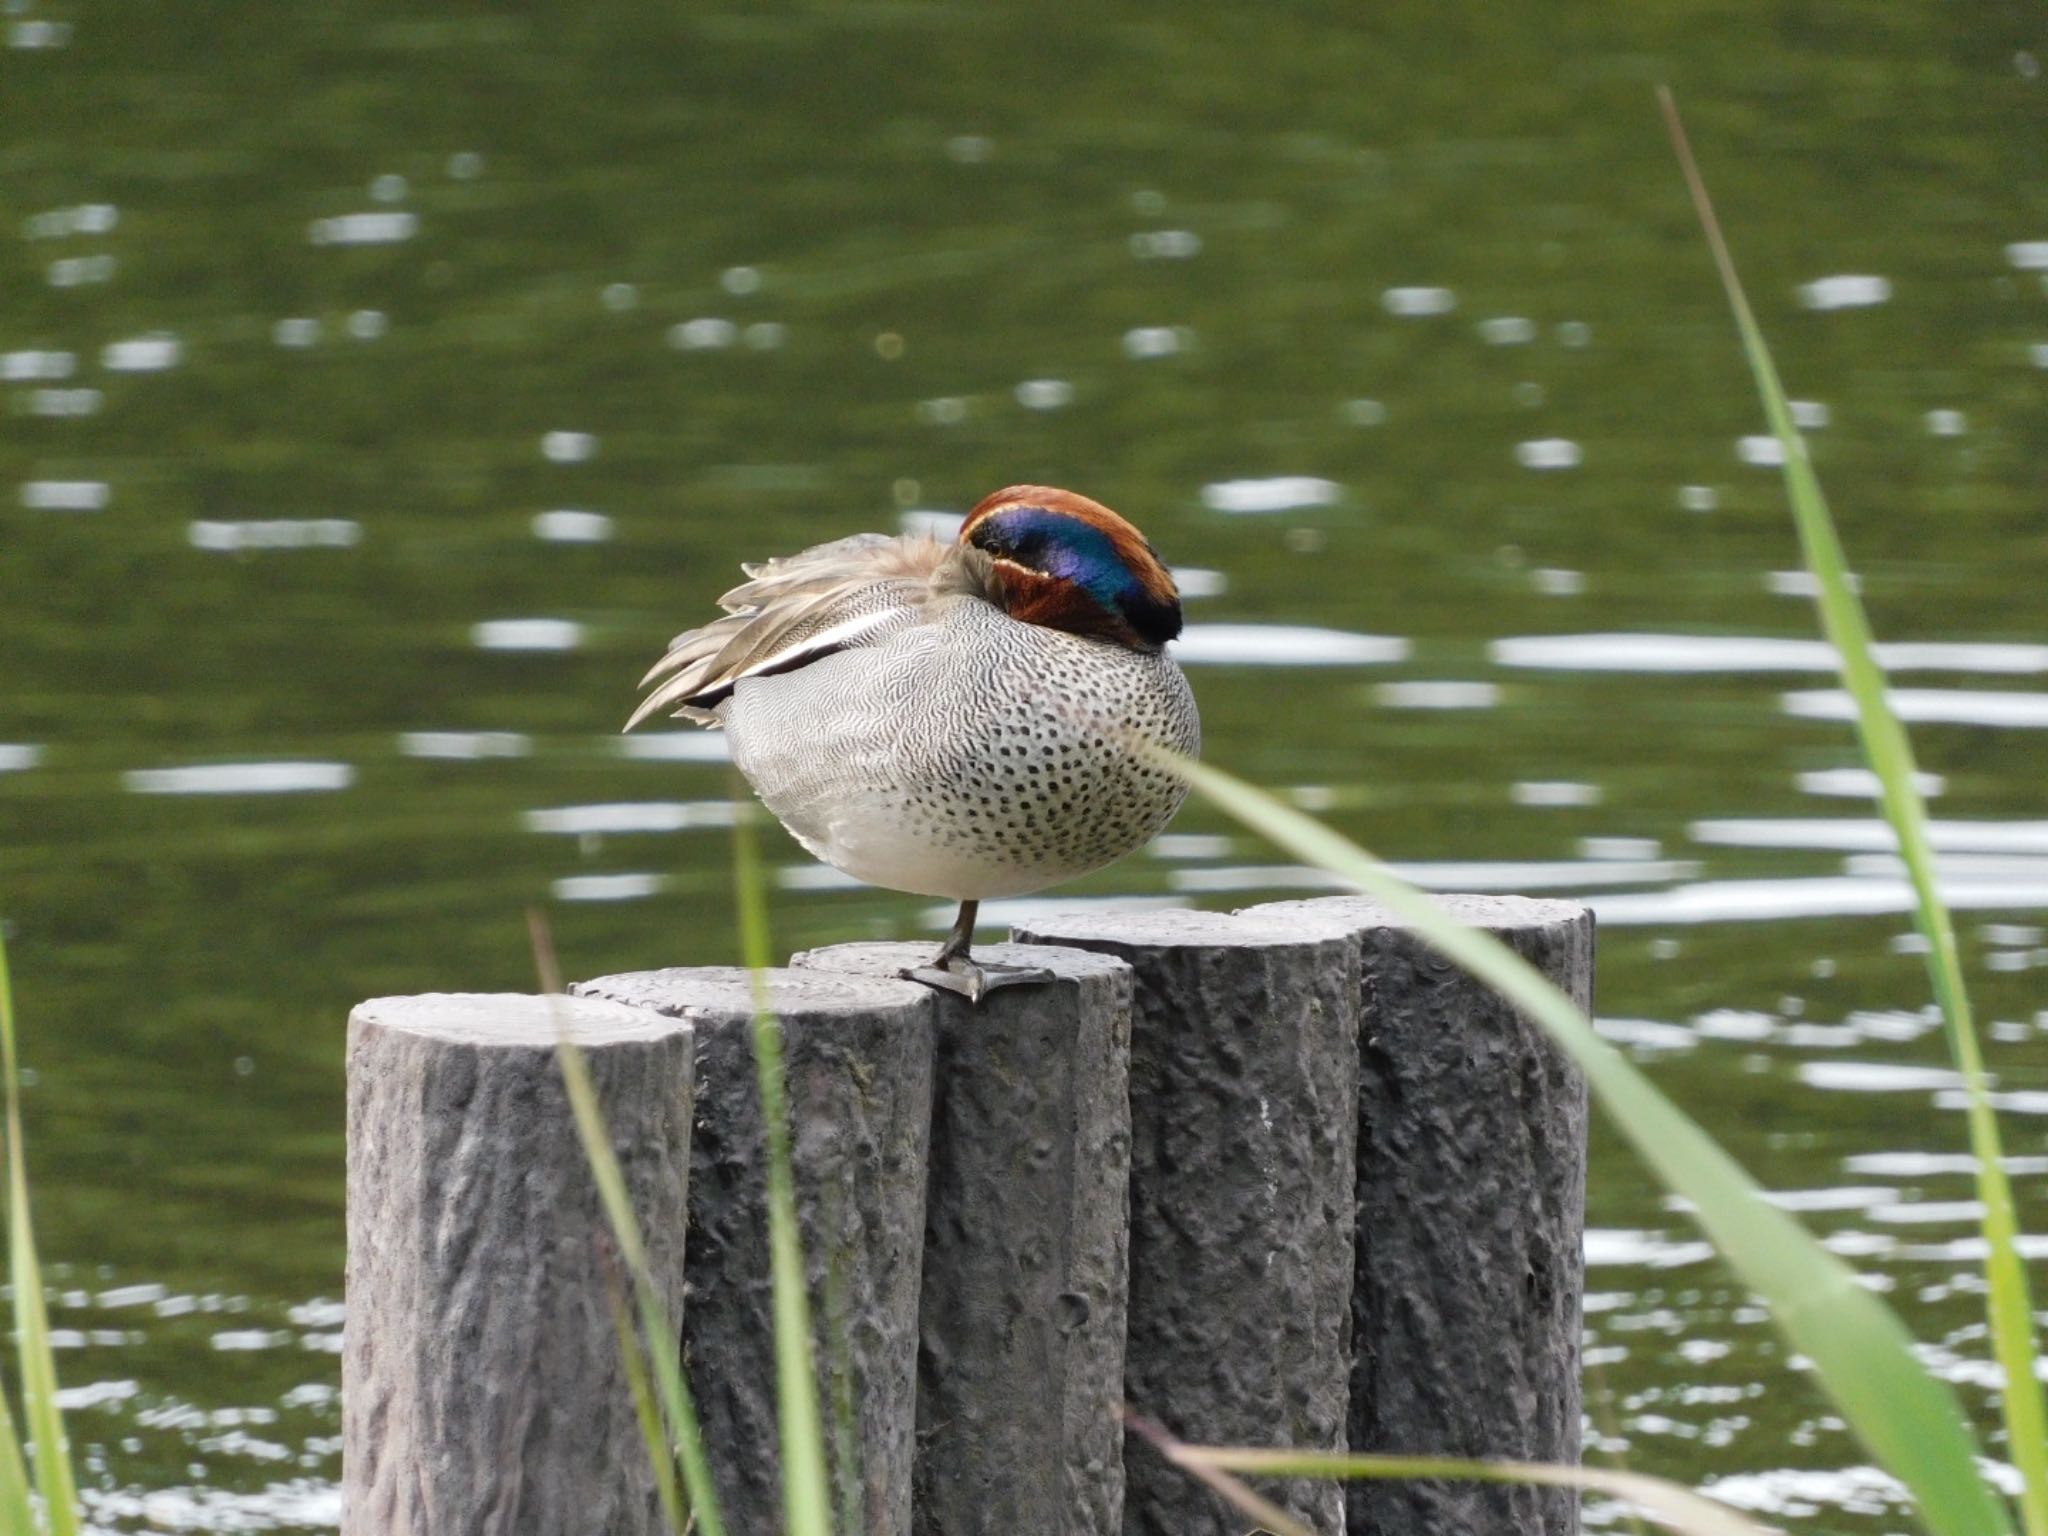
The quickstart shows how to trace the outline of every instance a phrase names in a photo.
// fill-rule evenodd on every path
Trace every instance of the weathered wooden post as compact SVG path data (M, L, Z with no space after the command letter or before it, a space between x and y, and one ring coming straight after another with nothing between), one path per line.
M434 1536L462 1530L533 1536L588 1530L615 1536L653 1536L664 1527L619 1351L604 1271L609 1234L554 1056L559 1030L583 1047L648 1247L650 1265L673 1313L681 1313L692 1085L692 1032L688 1024L600 1001L511 995L435 995L366 1001L351 1014L348 1041L348 1268L343 1370L343 1536Z
M1242 1520L1145 1448L1120 1461L1119 1397L1191 1441L1575 1460L1586 1104L1583 1081L1543 1035L1370 901L1336 898L1220 912L1099 913L1034 921L1022 936L1061 948L986 947L984 956L1048 968L1052 985L997 991L978 1009L894 977L924 946L852 945L809 953L767 979L784 1051L798 1200L828 1416L838 1396L853 1413L863 1536L974 1536L1032 1530L1071 1536L1237 1536ZM604 1224L553 1059L558 1027L585 1046L695 1385L702 1429L730 1530L769 1533L780 1526L771 1299L751 978L737 969L638 972L582 984L575 998L419 997L367 1002L351 1017L344 1536L579 1530L654 1536L660 1517L604 1300ZM1574 1536L1577 1500L1567 1492L1454 1484L1290 1482L1264 1491L1328 1536ZM1592 918L1571 903L1446 896L1451 912L1503 939L1584 1005L1591 1001Z
M919 1287L932 1090L935 1004L929 990L910 982L777 969L767 973L768 1000L782 1035L799 1220L813 1301L822 1402L831 1421L835 1384L845 1379L855 1422L864 1536L908 1536L910 1527ZM728 1529L747 1534L780 1530L780 1486L763 1132L752 1038L753 982L744 969L714 968L641 971L579 983L572 992L689 1019L696 1031L697 1110L689 1194L689 1299L683 1322L685 1351L708 1454Z
M1122 1425L1126 1276L1126 1201L1130 1161L1128 1078L1132 988L1130 967L1108 956L1069 949L984 944L978 958L1049 969L1054 984L995 991L978 1008L951 994L938 995L937 1059L921 1296L914 1529L918 1536L1115 1536L1123 1527ZM927 959L929 944L853 944L799 954L796 967L890 977Z
M1357 1198L1358 1225L1349 1436L1353 1450L1577 1462L1580 1437L1579 1357L1587 1105L1585 1082L1543 1031L1430 948L1402 921L1362 898L1332 898L1254 906L1244 917L1274 923L1340 923L1357 934L1363 946ZM1374 1481L1348 1485L1349 1529L1379 1536L1571 1536L1579 1527L1575 1492L1500 1485ZM1588 1010L1593 986L1593 916L1577 903L1480 896L1439 897L1452 915L1501 939Z
M1018 939L1096 950L1128 961L1136 974L1131 1047L1130 1298L1124 1381L1127 1401L1190 1441L1344 1449L1350 1354L1358 1072L1359 941L1344 924L1315 919L1239 917L1210 912L1166 911L1053 917L1019 925ZM1203 1487L1144 1448L1126 1455L1125 1531L1131 1536L1236 1536L1243 1523ZM1344 1530L1343 1492L1335 1485L1294 1482L1264 1489L1276 1502L1332 1536Z

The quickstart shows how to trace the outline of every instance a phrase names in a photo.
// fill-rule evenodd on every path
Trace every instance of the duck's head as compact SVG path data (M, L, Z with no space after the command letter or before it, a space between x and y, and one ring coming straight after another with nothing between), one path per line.
M1120 515L1090 498L1054 487L1023 485L1000 490L982 500L967 516L958 541L989 556L1001 605L1012 618L1154 652L1182 631L1182 613L1176 584L1142 533Z

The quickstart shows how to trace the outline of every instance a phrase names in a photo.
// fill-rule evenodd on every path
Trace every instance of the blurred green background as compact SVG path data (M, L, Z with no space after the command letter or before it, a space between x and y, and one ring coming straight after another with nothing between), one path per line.
M1891 1296L1990 1428L1962 1119L1895 877L1834 698L1749 384L1651 98L1674 85L1844 529L1914 718L2033 1231L2048 1229L2048 811L2048 297L2047 28L2022 4L1115 5L1063 11L969 3L515 6L8 0L0 9L0 453L0 891L24 1019L31 1154L77 1440L104 1529L308 1530L336 1520L343 1020L365 995L531 986L522 907L546 904L571 974L733 959L723 767L713 737L617 738L643 667L754 559L863 529L937 525L1003 483L1048 479L1117 506L1184 572L1209 758L1295 798L1439 887L1581 894L1601 911L1603 1027ZM1896 1530L1902 1515L1748 1300L1617 1146L1600 1140L1590 1191L1588 1445L1814 1530ZM1049 899L1247 904L1305 878L1197 807L1157 847ZM831 882L778 833L780 946L938 931L935 904Z

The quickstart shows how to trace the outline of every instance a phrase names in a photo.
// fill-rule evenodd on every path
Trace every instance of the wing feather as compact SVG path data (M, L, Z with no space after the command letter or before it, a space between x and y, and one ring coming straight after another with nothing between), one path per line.
M660 710L704 723L716 723L712 713L742 678L790 671L837 651L874 643L903 626L919 622L949 548L929 538L863 534L814 547L799 554L743 567L750 579L719 599L728 616L679 635L643 680L642 687L657 685L628 720L627 730Z

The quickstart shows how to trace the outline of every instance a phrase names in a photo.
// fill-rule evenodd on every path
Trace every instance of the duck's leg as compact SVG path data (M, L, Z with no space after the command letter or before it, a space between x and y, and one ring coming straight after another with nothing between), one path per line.
M969 958L979 901L962 900L955 923L937 954L924 966L903 970L902 977L940 989L956 992L978 1005L989 991L1005 986L1046 983L1054 979L1050 970L991 962L978 963Z
M930 963L933 967L944 969L957 960L965 960L970 950L978 914L979 900L968 899L960 903L955 922L944 943Z

